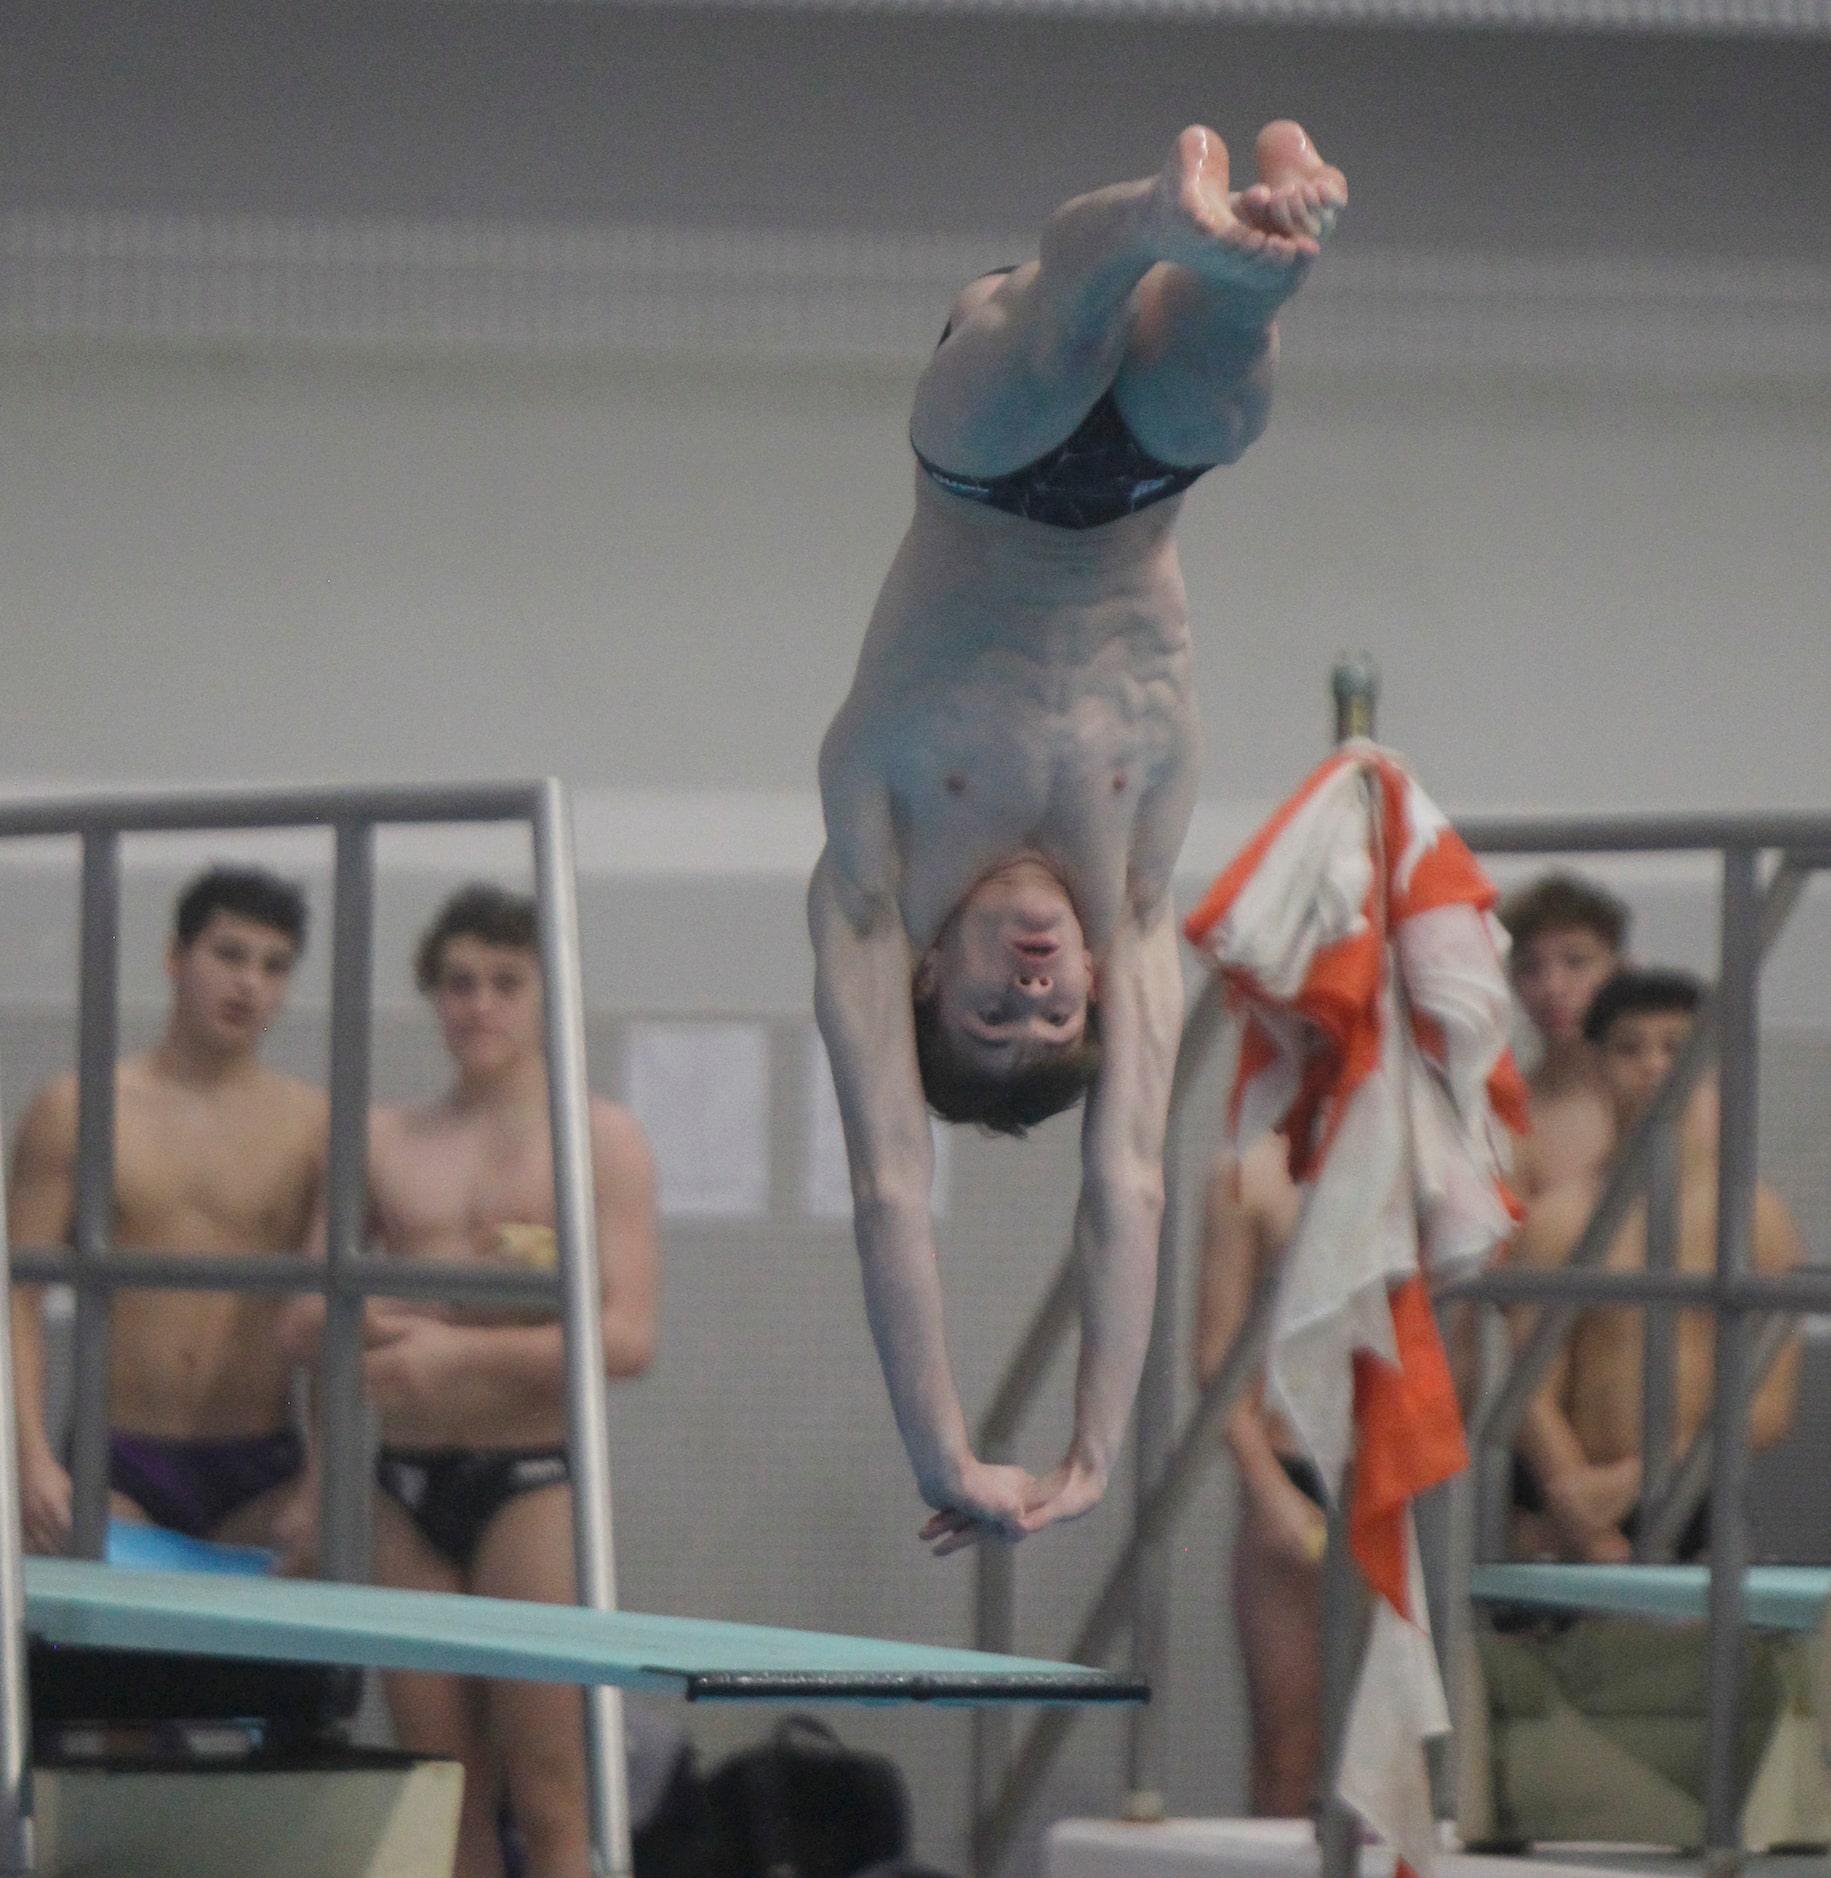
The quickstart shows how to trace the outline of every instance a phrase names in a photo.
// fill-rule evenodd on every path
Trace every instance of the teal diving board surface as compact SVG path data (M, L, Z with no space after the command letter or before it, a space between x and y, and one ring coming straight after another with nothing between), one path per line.
M879 1703L1111 1703L1147 1700L1145 1688L1111 1673L1074 1665L971 1651L724 1622L310 1581L187 1572L119 1570L91 1561L33 1558L25 1560L25 1628L51 1644L430 1671L587 1684L607 1684L701 1700L832 1700Z
M1701 1620L1707 1613L1709 1566L1701 1564L1614 1565L1519 1563L1476 1567L1470 1589L1476 1601L1640 1616L1671 1621ZM1831 1595L1831 1568L1802 1566L1759 1566L1748 1569L1744 1581L1745 1619L1751 1627L1795 1631L1816 1631Z

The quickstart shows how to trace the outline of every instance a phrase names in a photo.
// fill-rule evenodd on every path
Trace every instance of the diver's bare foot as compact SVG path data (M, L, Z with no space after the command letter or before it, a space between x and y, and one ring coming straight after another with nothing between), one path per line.
M1153 243L1154 258L1184 267L1218 286L1237 288L1266 315L1295 289L1319 248L1317 236L1304 227L1279 225L1299 220L1287 206L1271 212L1273 200L1282 205L1289 186L1274 191L1261 184L1237 198L1229 192L1229 161L1225 145L1214 131L1193 125L1179 135L1155 184ZM1262 199L1253 215L1242 215L1238 205L1255 192Z
M1305 237L1318 244L1328 236L1347 201L1347 184L1341 172L1323 161L1302 127L1290 120L1277 120L1267 125L1256 139L1255 156L1258 182L1234 196L1234 210L1242 220L1270 235Z

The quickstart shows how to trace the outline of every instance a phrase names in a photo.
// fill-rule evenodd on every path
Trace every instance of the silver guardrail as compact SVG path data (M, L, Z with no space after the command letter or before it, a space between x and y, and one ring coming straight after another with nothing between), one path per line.
M320 1392L324 1450L323 1558L326 1577L352 1583L368 1576L361 1546L368 1484L366 1415L361 1376L363 1304L373 1295L550 1304L563 1320L578 1599L588 1609L615 1610L615 1558L576 883L569 804L562 783L547 781L453 786L150 792L0 801L0 839L72 836L81 842L81 928L78 994L78 1155L73 1246L20 1249L9 1258L12 1283L66 1283L75 1289L72 1403L73 1551L101 1557L108 1513L109 1313L116 1290L179 1287L324 1295L327 1307ZM119 1053L119 949L122 839L126 834L329 827L334 837L326 1257L322 1265L291 1255L205 1256L118 1251L113 1242L115 1064ZM557 1274L489 1270L452 1262L408 1263L366 1256L368 1130L376 829L382 825L525 823L533 841L559 1255ZM0 1585L0 1854L5 1872L31 1870L29 1743L20 1625L23 1608L8 1339L0 1369ZM584 1692L594 1862L607 1878L630 1872L627 1778L620 1692L599 1686Z

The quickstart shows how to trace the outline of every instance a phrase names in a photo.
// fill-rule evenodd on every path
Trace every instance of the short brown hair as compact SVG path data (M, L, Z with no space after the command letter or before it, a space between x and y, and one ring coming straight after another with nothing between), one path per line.
M1082 1035L1070 1044L1030 1044L1019 1049L1013 1069L1000 1075L990 1075L966 1057L941 1022L938 989L916 996L913 1006L918 1069L925 1098L933 1113L953 1124L975 1124L987 1132L1021 1138L1031 1127L1077 1104L1094 1082L1103 1057L1096 1005L1089 1001Z
M447 943L460 936L474 937L485 944L534 952L538 946L536 903L528 896L512 894L492 884L477 882L459 889L446 901L420 938L415 955L415 982L422 993L430 993L437 987Z
M1506 898L1497 913L1515 946L1521 946L1542 932L1575 928L1593 933L1614 951L1624 950L1631 923L1631 912L1624 902L1594 882L1573 873L1560 871L1545 874Z

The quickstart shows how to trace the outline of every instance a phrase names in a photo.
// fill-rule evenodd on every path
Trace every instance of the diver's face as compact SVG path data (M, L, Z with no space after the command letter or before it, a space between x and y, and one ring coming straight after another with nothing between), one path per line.
M1078 917L1063 887L1037 863L1023 862L980 881L963 904L923 965L936 989L939 1021L961 1052L987 1073L1000 1074L1041 1048L1076 1044L1085 1033L1094 989L1093 967Z

